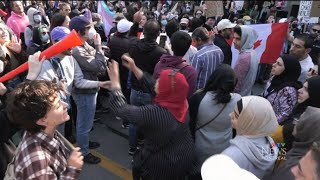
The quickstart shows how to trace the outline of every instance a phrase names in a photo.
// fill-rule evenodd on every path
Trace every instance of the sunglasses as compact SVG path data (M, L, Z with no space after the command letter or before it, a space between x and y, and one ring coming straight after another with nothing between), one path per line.
M318 33L320 33L320 30L314 29L311 30Z
M310 68L308 72L312 73L310 74L313 75L318 75L318 73L315 69L311 68Z

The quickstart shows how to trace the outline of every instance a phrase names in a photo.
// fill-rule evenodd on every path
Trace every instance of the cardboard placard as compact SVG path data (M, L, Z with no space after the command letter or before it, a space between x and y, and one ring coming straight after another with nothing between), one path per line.
M313 1L310 13L310 17L320 17L320 1Z
M206 6L207 8L206 17L221 16L225 15L224 14L223 7L223 1L219 0L220 1L205 1Z

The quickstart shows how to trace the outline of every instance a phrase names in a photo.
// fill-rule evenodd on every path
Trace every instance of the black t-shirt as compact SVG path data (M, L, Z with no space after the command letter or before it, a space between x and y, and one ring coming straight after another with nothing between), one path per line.
M319 38L315 40L314 43L313 47L310 53L309 54L312 59L313 63L317 65L318 63L319 65L320 59L320 40Z

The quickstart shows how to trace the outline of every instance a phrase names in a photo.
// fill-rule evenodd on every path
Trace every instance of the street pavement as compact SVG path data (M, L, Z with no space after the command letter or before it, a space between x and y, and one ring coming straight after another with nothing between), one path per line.
M91 133L91 140L99 142L101 146L95 150L91 150L91 153L101 158L103 160L97 165L85 164L82 171L79 179L82 180L132 180L131 173L131 163L132 157L128 155L128 151L129 147L128 142L128 129L121 129L122 120L117 120L112 112L102 113L104 112L100 112L96 114L96 118L101 119L94 123L94 128ZM256 84L253 89L253 94L257 95L261 93L263 89L263 85Z

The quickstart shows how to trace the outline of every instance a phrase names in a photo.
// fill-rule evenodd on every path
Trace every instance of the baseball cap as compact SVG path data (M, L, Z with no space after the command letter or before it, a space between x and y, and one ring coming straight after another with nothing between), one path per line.
M219 32L220 31L228 28L234 28L236 25L237 24L231 23L232 22L228 19L223 19L217 24L217 28Z
M203 164L201 168L201 175L203 179L204 180L211 180L216 179L221 180L219 179L228 180L259 180L259 178L258 178L250 172L246 170L241 168L229 157L223 154L217 154L219 155L214 155L207 159Z
M79 31L81 31L79 30L86 28L84 27L89 27L97 23L95 22L90 22L87 18L82 15L74 17L73 17L70 22L69 25L70 30L76 29L74 30Z
M180 24L189 24L189 20L187 18L183 18L180 20Z
M133 24L133 23L129 21L126 19L122 19L118 22L117 26L117 30L119 33L123 33L128 32Z
M70 33L70 30L67 28L63 26L60 26L56 27L52 30L50 34L52 41L55 41L56 42L61 40Z

